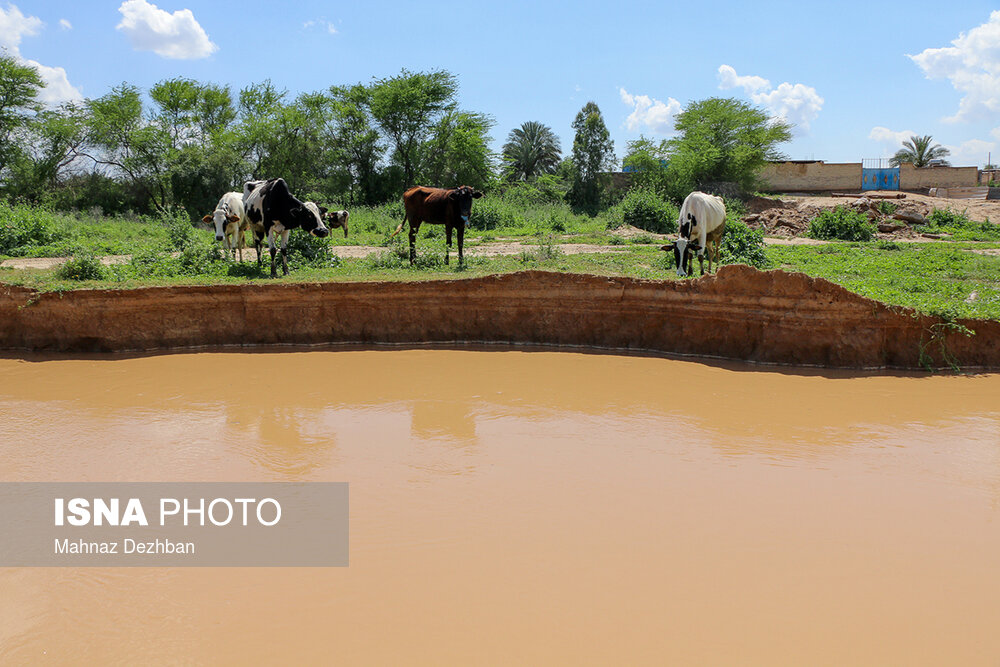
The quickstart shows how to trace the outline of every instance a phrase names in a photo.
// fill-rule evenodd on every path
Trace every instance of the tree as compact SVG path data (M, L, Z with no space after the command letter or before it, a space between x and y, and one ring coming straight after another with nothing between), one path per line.
M84 146L86 138L86 118L84 109L78 104L68 103L57 109L40 111L16 133L19 155L11 162L8 186L21 196L38 202L58 186L60 178L76 160Z
M763 110L734 98L711 98L692 102L675 118L675 130L680 134L666 144L670 154L671 195L679 200L692 190L712 182L730 182L738 184L744 191L752 191L757 186L757 173L769 161L785 159L776 146L791 139L791 125L783 120L772 118Z
M37 97L44 84L37 70L32 66L20 63L13 57L6 55L0 55L0 175L18 154L18 146L14 140L17 130L26 125L34 112L40 111L42 107Z
M378 183L378 165L385 150L369 112L369 91L365 85L356 84L344 87L332 86L329 91L332 101L332 115L327 137L332 149L334 162L343 170L347 194L347 203L373 205L379 200Z
M87 102L88 142L96 151L80 154L92 159L96 165L111 167L144 192L152 204L158 208L165 208L170 202L169 176L167 172L167 154L171 144L171 135L156 123L149 123L144 120L141 93L137 87L123 83L104 96Z
M507 142L502 149L502 157L507 177L511 180L533 181L541 174L554 174L561 159L561 149L559 139L548 126L536 121L526 121L520 128L516 128L509 133Z
M912 163L914 167L926 167L931 160L938 160L950 154L949 150L937 144L932 145L932 136L927 135L922 137L911 136L909 141L903 141L903 148L896 152L890 160L891 166L898 166L903 162ZM938 164L949 165L949 161L941 160Z
M572 162L575 168L572 188L569 193L570 200L575 206L592 211L600 204L603 182L603 174L613 168L615 159L613 142L597 104L589 101L577 115L572 125L575 132L572 155Z
M669 180L669 145L666 139L657 144L641 135L637 140L627 142L627 153L623 161L623 168L631 173L631 186L645 187L665 191Z
M394 150L393 157L403 169L405 187L414 185L424 156L423 149L434 127L444 114L455 110L455 98L458 86L456 78L446 70L423 73L412 73L404 69L398 76L377 80L369 86L369 108L372 116L390 141L391 146Z
M488 134L494 123L493 119L483 114L449 110L434 126L431 137L424 149L425 163L423 175L427 183L444 187L455 187L466 184L478 189L484 188L493 178L493 155L489 147L491 139Z

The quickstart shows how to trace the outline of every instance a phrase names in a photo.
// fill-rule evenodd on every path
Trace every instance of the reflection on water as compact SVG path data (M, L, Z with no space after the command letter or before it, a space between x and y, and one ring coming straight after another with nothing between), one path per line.
M824 663L989 664L1000 654L1000 575L1000 376L949 377L885 376L788 372L651 358L544 352L407 351L202 354L62 360L0 360L0 480L11 481L346 481L351 483L351 567L341 569L0 569L0 662L255 662L636 664L693 663Z

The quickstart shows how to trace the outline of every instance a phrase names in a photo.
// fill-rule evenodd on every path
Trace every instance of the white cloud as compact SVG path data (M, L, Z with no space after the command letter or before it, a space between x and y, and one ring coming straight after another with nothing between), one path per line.
M45 84L45 88L40 91L38 99L47 105L54 106L64 102L76 102L84 100L80 90L70 84L66 70L61 67L49 67L32 60L26 60L25 62L35 67Z
M37 35L44 25L40 18L34 17L25 17L18 7L9 4L7 11L0 9L0 46L4 47L15 57L19 56L19 47L23 37Z
M825 101L813 87L799 83L793 84L784 82L774 89L769 80L756 76L739 76L731 66L723 64L718 69L719 89L742 88L754 103L765 107L771 115L791 123L797 128L807 132L811 122L816 119L821 111Z
M747 93L751 93L756 92L762 89L769 89L771 86L770 81L758 76L738 76L734 68L726 64L719 66L718 71L720 82L719 89L728 89L737 87L741 87L745 89Z
M645 95L631 95L623 88L619 89L621 100L627 105L633 107L633 112L626 118L626 126L631 132L645 126L655 133L664 134L672 132L674 127L674 118L681 110L681 104L673 98L669 98L666 103Z
M322 19L319 20L308 20L303 23L303 28L308 29L316 27L326 30L329 34L334 35L339 33L333 23Z
M919 136L913 130L894 131L888 128L877 126L870 131L869 138L881 144L884 149L889 150L893 153L901 148L904 141L908 141L913 136Z
M31 16L26 17L15 5L9 5L7 10L0 9L0 46L19 62L35 67L45 85L38 95L38 100L52 107L64 102L83 100L83 96L80 90L69 83L66 71L61 67L49 67L34 60L26 59L20 54L20 45L23 38L38 35L45 24L39 18Z
M989 154L993 154L992 158L995 162L1000 156L997 142L986 141L977 139L972 139L957 146L951 145L943 145L950 151L950 155L944 157L954 166L977 166L981 167L985 165Z
M995 118L1000 111L1000 11L993 11L988 21L953 40L952 46L926 49L919 54L907 56L922 69L927 79L948 79L954 88L962 94L958 110L955 115L942 119L947 122L972 121L987 118Z
M144 0L127 0L118 8L123 17L116 28L126 34L135 50L149 50L165 58L178 59L197 59L207 57L219 48L211 40L189 9L178 10L171 14Z
M60 19L59 24L62 30L72 30L72 24L66 19Z

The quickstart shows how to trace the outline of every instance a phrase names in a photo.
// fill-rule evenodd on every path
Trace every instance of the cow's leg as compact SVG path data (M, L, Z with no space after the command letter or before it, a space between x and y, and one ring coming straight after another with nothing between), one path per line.
M446 243L445 264L449 265L450 251L452 244L452 238L453 228L451 224L446 224Z
M271 278L277 278L276 266L275 262L276 252L275 239L274 241L275 232L273 228L268 231L268 242L271 261L270 268Z
M463 248L464 242L464 231L465 227L463 223L457 226L457 236L458 258L458 263L460 267L465 265L464 264Z
M704 275L705 274L704 265L705 258L703 252L698 255L700 270L700 275ZM709 264L710 268L711 264Z
M420 225L420 221L415 222L411 219L410 223L408 236L409 244L409 259L411 267L415 262L416 255L415 252L415 246L416 236Z
M290 230L286 229L281 234L281 246L280 250L282 262L283 275L287 276L289 272L287 261L287 256L286 251Z

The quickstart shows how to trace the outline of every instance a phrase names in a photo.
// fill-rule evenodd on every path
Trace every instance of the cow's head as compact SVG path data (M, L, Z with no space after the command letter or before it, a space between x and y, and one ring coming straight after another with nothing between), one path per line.
M345 210L340 210L338 211L330 211L325 214L327 225L331 230L338 227L342 227L343 228L345 239L348 235L348 221L349 213Z
M300 207L297 206L290 209L289 215L293 220L298 221L303 230L319 238L324 238L329 234L329 230L324 223L324 219L327 209L311 202L306 202Z
M472 187L463 185L448 192L448 199L453 205L461 220L463 226L467 226L469 222L469 218L471 214L472 200L483 196L483 193L475 190Z
M701 247L695 242L691 242L691 236L697 224L697 222L693 215L689 213L686 219L679 219L679 234L678 239L669 246L662 246L663 250L673 249L673 250L678 277L683 277L690 274L690 263L692 254L701 251Z
M226 209L217 209L211 214L205 215L202 219L203 223L214 224L216 241L223 241L227 225L234 223L238 223L241 218L237 215L232 214Z
M673 253L678 277L684 277L691 274L691 261L693 256L701 249L699 244L681 238L668 245L661 246L661 250Z

